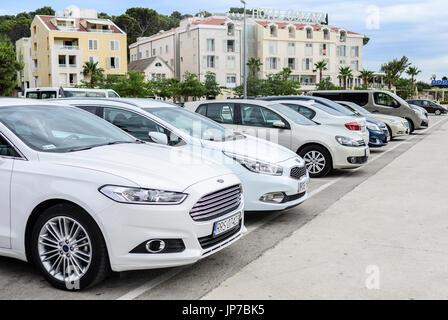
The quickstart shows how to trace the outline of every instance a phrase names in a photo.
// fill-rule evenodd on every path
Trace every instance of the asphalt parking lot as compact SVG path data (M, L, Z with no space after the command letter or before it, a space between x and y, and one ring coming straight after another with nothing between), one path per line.
M284 212L251 212L246 214L246 225L248 232L241 241L194 265L181 268L117 273L98 286L80 293L63 292L53 288L28 264L8 258L0 258L0 299L199 299L316 298L432 298L431 294L419 286L430 283L433 289L438 282L440 287L433 290L435 295L448 298L448 284L446 280L441 281L441 271L446 268L448 258L443 251L448 241L443 239L448 225L446 197L437 198L439 203L427 200L431 187L446 194L448 169L440 170L440 180L437 165L445 165L448 160L448 116L430 116L430 129L393 141L385 148L372 150L369 164L359 169L350 171L340 170L323 179L312 179L310 187L310 198L300 206ZM373 289L366 288L364 280L369 274L368 266L378 267L382 279L379 283L373 282ZM370 246L372 240L378 239L378 245ZM407 223L415 228L402 230ZM439 213L441 207L445 212L445 218ZM433 252L430 258L421 254ZM431 263L420 261L424 258L430 259ZM426 224L425 215L432 223ZM339 252L334 246L341 246Z

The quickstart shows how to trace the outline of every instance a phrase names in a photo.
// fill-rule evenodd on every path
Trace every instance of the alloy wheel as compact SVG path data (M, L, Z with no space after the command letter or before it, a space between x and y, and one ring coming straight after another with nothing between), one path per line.
M308 170L311 174L317 174L319 173L325 168L326 162L324 155L318 151L312 150L314 151L310 151L304 155L303 159L305 160L305 163Z
M66 282L79 281L88 270L92 259L92 246L91 241L85 229L78 222L71 218L62 216L57 216L46 222L41 229L39 235L38 251L40 260L42 264L48 273L57 280Z

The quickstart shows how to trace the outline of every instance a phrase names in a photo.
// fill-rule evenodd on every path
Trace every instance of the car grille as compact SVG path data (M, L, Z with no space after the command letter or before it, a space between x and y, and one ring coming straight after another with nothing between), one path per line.
M290 177L300 180L303 176L306 176L307 172L306 166L302 166L304 167L293 167L290 172Z
M211 235L199 238L198 239L198 240L200 244L203 249L207 249L221 243L235 235L239 233L242 227L242 220L240 220L240 224L231 230L228 231L216 237L214 237Z
M196 221L208 221L224 215L238 208L240 205L242 198L242 190L241 185L237 185L230 187L226 188L207 195L201 198L190 211L190 216Z

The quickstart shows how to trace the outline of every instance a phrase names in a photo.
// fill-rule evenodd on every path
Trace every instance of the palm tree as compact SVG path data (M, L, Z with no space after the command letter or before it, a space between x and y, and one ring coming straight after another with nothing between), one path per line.
M104 71L104 69L98 67L98 62L88 61L83 65L83 68L82 73L84 77L89 77L90 79L90 87L93 88L95 87L95 78L102 75Z
M343 79L344 83L344 90L348 89L347 88L347 79L352 79L353 77L352 71L350 67L349 66L343 67L345 66L341 66L339 69L339 73L338 78Z
M374 72L369 70L363 69L364 70L360 71L361 78L363 79L363 87L367 89L369 81L373 78Z
M410 66L406 71L406 72L410 77L411 75L411 81L412 91L414 94L415 90L415 76L416 76L422 72L422 71L415 67Z
M261 59L257 58L252 57L248 60L247 65L249 68L251 75L255 78L257 78L258 71L259 73L261 69L261 66L264 64L259 60Z
M403 56L400 60L396 59L394 59L391 61L382 65L381 67L381 71L385 72L385 76L384 78L387 82L390 91L392 89L392 85L396 83L400 78L403 72L407 69L410 64L407 57Z
M315 63L314 67L317 69L312 71L315 71L319 70L319 75L320 83L323 79L323 72L324 70L328 70L328 63L324 60L322 60Z

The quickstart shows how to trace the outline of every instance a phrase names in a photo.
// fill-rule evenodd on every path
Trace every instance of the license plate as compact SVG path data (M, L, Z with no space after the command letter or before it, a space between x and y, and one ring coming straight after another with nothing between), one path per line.
M241 217L241 213L239 213L226 219L221 221L215 222L213 230L213 237L215 237L227 231L232 229L240 224Z
M302 193L307 191L309 183L309 180L307 179L304 180L299 182L299 184L298 193Z

